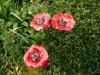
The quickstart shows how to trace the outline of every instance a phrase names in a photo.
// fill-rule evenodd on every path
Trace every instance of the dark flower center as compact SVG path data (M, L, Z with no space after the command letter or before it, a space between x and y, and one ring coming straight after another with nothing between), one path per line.
M34 59L35 62L38 58L39 56L39 53L36 53L32 54L32 58Z
M66 23L62 18L60 21L59 19L59 23L61 26L65 26L66 24Z
M39 18L37 21L37 24L40 25L44 23L44 21L43 20Z

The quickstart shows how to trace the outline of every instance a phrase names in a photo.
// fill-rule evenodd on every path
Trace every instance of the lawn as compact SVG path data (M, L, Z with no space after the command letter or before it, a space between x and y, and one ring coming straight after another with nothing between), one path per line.
M100 36L99 38L100 33L99 29L100 25L100 0L0 0L0 75L100 75ZM57 13L59 12L64 13L69 13L73 14L76 23L74 27L71 31L57 30L51 27L38 31L36 31L29 26L29 24L33 14L42 13L40 12L45 12L50 14L52 17ZM23 60L23 57L26 49L35 43L40 43L44 45L49 55L49 62L47 68L43 69L38 68L36 69L27 68Z

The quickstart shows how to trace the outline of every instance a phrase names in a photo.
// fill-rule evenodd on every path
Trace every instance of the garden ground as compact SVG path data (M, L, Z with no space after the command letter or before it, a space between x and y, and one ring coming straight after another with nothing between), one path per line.
M29 0L0 0L0 75L100 75L100 46L99 48L100 42L99 38L100 10L100 1L98 0L34 0L30 2ZM45 12L49 13L52 17L58 12L66 13L70 13L73 14L76 24L74 28L70 31L64 31L56 30L52 27L42 30L38 32L29 27L29 23L33 14L36 14L41 12ZM48 67L45 69L38 69L32 70L34 69L27 68L23 61L24 51L34 43L40 43L44 44L49 55L49 60Z

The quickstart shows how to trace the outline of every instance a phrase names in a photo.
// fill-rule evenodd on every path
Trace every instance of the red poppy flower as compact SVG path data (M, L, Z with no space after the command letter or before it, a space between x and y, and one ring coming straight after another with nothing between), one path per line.
M62 14L63 13L58 13L53 17L52 22L52 26L56 29L63 30L67 30L68 31L72 29L74 27L75 23L75 22L72 15L68 13Z
M48 60L48 54L45 48L41 45L37 44L33 44L28 50L27 48L27 52L26 50L23 60L24 59L25 64L29 67L35 68L38 67L45 68L47 66Z
M39 30L43 29L44 28L50 27L51 16L49 14L45 13L40 13L38 14L37 14L33 16L31 21L30 22L30 27L31 27L38 31Z

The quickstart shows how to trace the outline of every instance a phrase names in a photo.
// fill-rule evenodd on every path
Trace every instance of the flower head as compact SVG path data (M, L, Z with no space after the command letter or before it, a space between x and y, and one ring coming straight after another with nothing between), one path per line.
M47 13L40 13L38 14L37 14L33 16L31 21L30 22L30 27L34 28L36 31L40 30L44 28L50 27L51 16Z
M37 44L34 44L28 49L27 50L25 53L24 58L23 58L26 65L26 66L34 68L38 67L45 68L47 66L48 60L48 54L45 48L41 45Z
M75 22L72 15L68 13L62 14L63 13L58 13L55 15L54 16L52 20L52 26L56 29L61 30L65 30L69 31L70 30L74 27L75 23Z

